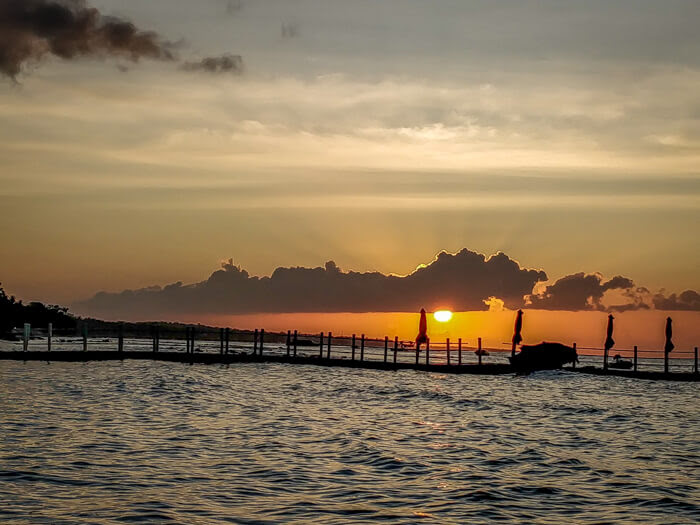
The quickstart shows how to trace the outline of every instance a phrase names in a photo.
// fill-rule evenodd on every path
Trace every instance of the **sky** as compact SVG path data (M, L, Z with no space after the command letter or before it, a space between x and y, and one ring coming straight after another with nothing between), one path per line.
M599 1L229 0L102 0L61 2L84 22L59 31L37 12L58 5L50 0L0 1L0 272L1 285L20 298L75 305L78 311L114 316L133 307L120 292L179 283L190 311L163 311L170 316L245 314L239 306L222 306L199 292L214 276L245 271L251 278L271 276L279 268L326 268L329 260L342 272L369 272L408 277L405 286L441 252L483 254L484 266L498 252L508 259L517 287L506 289L496 275L492 291L465 289L461 309L488 310L491 295L513 307L603 312L616 307L698 311L700 207L700 4L696 1ZM476 275L458 266L436 289L448 290L453 282L478 283ZM304 310L367 311L370 305L306 305ZM253 313L294 310L294 303L287 307L259 306ZM161 293L160 288L137 293L140 304ZM378 311L411 310L417 298L403 308L378 303Z

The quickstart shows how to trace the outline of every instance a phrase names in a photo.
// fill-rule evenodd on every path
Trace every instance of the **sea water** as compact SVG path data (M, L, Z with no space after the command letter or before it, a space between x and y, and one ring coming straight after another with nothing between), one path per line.
M559 372L536 373L526 377L451 375L413 371L384 371L277 364L195 365L145 361L75 363L0 361L0 521L15 523L120 523L129 522L218 523L337 523L383 521L389 523L599 523L603 522L690 523L700 521L700 412L698 383L660 382Z

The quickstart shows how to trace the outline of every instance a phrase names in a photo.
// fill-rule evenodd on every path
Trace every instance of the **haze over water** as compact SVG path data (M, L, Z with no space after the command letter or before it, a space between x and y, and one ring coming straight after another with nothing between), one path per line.
M210 366L127 361L83 364L0 362L0 425L3 445L0 449L0 519L14 523L221 522L293 522L340 523L377 519L395 523L484 523L496 521L537 523L596 522L692 523L700 519L700 422L696 384L607 378L557 372L537 373L528 377L443 375L410 371L390 372L269 364Z

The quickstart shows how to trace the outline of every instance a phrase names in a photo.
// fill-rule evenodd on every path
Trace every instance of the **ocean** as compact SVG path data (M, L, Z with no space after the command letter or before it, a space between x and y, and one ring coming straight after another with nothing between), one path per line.
M409 371L384 371L277 364L195 365L145 361L75 363L0 361L0 521L11 523L350 523L382 522L391 523L696 523L700 521L700 412L698 383L640 380L545 371L524 377L455 375Z

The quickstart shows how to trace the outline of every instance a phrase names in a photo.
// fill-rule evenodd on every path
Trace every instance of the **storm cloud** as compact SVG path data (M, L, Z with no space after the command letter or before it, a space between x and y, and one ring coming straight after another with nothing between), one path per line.
M116 17L104 16L96 9L88 6L84 0L0 0L0 74L15 78L27 63L38 61L48 54L65 59L87 56L97 57L116 56L136 61L143 57L170 61L174 58L167 43L156 32L139 30L133 23Z
M422 265L411 274L404 276L387 275L377 272L362 273L342 270L331 260L324 267L310 268L297 267L276 269L270 277L255 277L229 260L205 281L190 285L174 284L118 293L99 293L92 298L75 306L81 311L109 317L124 315L167 313L239 313L416 311L423 307L430 309L448 307L457 310L487 310L486 300L494 296L503 300L507 308L523 307L523 298L537 282L548 279L544 271L521 268L519 264L502 253L488 257L465 249L455 254L441 252L429 265Z

